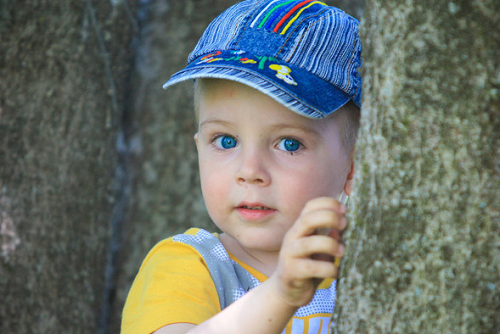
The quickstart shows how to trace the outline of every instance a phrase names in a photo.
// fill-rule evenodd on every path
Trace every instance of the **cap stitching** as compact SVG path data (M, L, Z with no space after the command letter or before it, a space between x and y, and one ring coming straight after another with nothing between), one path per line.
M303 8L314 0L306 0L297 4L290 9L280 20L275 26L272 30L273 31L276 33L278 33L279 28L283 25L285 21L293 15L298 9L302 7Z
M258 26L258 28L263 28L264 25L264 24L272 13L279 8L285 6L286 9L287 6L292 6L289 4L296 0L290 0L281 4L277 5L272 9L267 14ZM268 25L269 26L273 23L276 18L274 17L273 17L271 22L268 23L264 28L265 29L269 29ZM277 13L278 14L280 14L283 10L283 9Z
M261 10L259 14L252 20L252 25L251 23L250 27L253 28L260 18L265 12L267 9L271 7L274 3L278 1L279 0L274 0L270 2L269 2L265 8Z
M247 21L245 25L244 30L248 29L248 25L251 20L248 19L247 14L253 10L257 7L257 4L254 4L254 6L248 9L242 16L243 17L247 19ZM240 34L240 38L237 40L236 41L233 48L235 50L237 50L237 46L242 38L243 38L243 34ZM233 35L229 40L233 40L236 34L237 25L235 25ZM240 29L237 30L241 31Z
M320 1L314 1L312 2L311 2L302 7L298 13L290 20L288 22L284 28L282 30L280 34L283 35L285 34L288 29L301 15L303 11L311 7L316 4L321 4L319 5L327 6L326 4Z
M358 53L358 50L356 50L352 53L347 67L348 67L352 64L356 54ZM353 99L356 95L359 88L359 84L358 84L354 93L352 96ZM349 87L350 83L350 75L346 78L348 79L346 87ZM355 70L356 76L358 75L358 71L357 68ZM356 31L354 31L356 37L359 39L358 34L357 36ZM352 29L352 23L349 19L350 22L349 22Z
M288 59L287 59L283 61L290 62L291 57L292 59L299 45L301 44L302 40L310 28L317 24L319 22L325 19L329 16L332 16L332 13L328 13L328 14L318 20L311 22L311 24L307 26L307 28L302 35L298 43L297 42L295 48L291 54ZM296 26L290 33L288 38L287 38L282 46L276 55L280 54L290 38L292 37L295 32L295 30L299 28L305 20L307 20L313 17L319 16L321 15L326 11L328 11L328 8L325 8L323 11L305 18L301 21Z

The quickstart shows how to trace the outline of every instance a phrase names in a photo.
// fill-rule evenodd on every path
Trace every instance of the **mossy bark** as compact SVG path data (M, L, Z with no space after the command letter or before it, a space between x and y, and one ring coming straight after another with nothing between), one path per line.
M339 284L337 304L334 315L334 333L500 333L500 199L500 2L492 0L422 1L394 1L368 0L362 30L364 49L364 90L361 127L356 156L357 170L354 193L351 202L350 225L346 234L348 251L344 261Z
M63 1L0 0L0 287L0 333L95 333L99 322L106 256L114 192L114 176L117 158L115 146L132 57L130 49L134 23L124 2L67 0Z

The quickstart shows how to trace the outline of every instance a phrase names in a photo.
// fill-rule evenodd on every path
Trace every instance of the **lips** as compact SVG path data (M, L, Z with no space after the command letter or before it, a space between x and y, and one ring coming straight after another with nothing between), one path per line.
M276 211L275 209L268 207L260 203L242 203L236 207L236 210L240 216L242 218L246 220L252 220L252 221L265 219L274 214Z
M270 207L269 207L262 203L258 202L241 202L237 207L238 209L257 210L274 210Z
M247 205L243 206L239 207L239 208L251 210L270 210L272 209L262 206L245 206Z

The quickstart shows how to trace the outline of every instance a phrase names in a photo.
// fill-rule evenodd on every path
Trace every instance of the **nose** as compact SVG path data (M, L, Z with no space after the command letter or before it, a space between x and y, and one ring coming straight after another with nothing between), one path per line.
M251 149L245 150L244 148L241 152L240 160L241 159L239 168L236 175L237 182L242 185L251 185L268 186L271 182L271 177L269 171L269 160L265 153L255 149Z

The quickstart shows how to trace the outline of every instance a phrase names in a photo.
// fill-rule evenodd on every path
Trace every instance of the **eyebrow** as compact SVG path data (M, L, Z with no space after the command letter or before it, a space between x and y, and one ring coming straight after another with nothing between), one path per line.
M218 125L227 126L231 125L231 123L227 121L221 120L223 119L210 118L209 119L202 121L199 125L199 129L211 125Z
M278 123L276 124L271 124L270 126L273 131L293 130L301 132L305 134L308 134L316 136L321 136L320 132L314 128L307 126L303 126L291 124ZM203 121L199 124L199 129L209 126L213 125L226 126L231 126L232 124L231 122L216 118L210 118Z
M320 132L313 128L308 126L302 126L290 124L286 124L281 123L277 124L271 126L275 130L293 130L302 132L307 134L311 134L317 136L321 136Z

